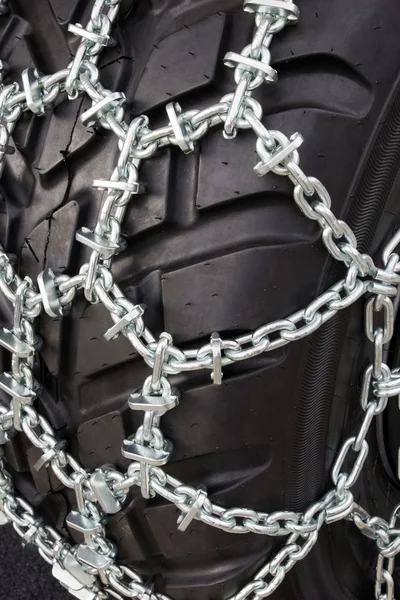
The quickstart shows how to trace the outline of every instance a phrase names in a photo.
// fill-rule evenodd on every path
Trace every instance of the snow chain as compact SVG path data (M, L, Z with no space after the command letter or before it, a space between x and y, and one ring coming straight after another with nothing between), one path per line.
M9 141L20 115L29 110L39 116L50 112L63 95L73 99L86 92L93 105L80 116L82 124L101 126L116 133L120 152L117 164L109 180L94 180L93 186L103 193L103 200L95 226L78 230L75 239L91 249L90 260L72 278L44 268L35 283L16 274L10 257L0 249L0 289L14 307L14 322L0 332L0 344L12 354L11 371L0 375L0 388L12 398L8 407L0 406L0 446L22 431L42 453L34 469L51 468L62 484L75 491L77 508L67 515L66 526L82 533L82 543L74 546L36 516L32 507L17 494L0 453L0 524L11 523L24 542L36 544L42 557L52 566L54 576L79 600L94 600L134 598L141 600L168 600L130 568L118 561L115 548L105 535L107 515L119 512L132 486L139 486L144 499L159 495L179 507L178 530L184 531L194 518L229 533L248 533L288 538L280 551L258 571L252 580L229 600L258 600L273 594L293 565L307 555L316 542L321 525L344 519L351 520L363 534L376 541L378 552L375 596L377 600L394 600L393 572L395 555L400 551L400 533L395 524L400 508L396 507L389 522L370 515L354 501L351 489L360 474L368 453L367 434L375 416L385 411L389 398L400 394L400 375L383 362L383 347L392 339L394 323L393 301L400 281L400 257L395 251L400 241L400 231L391 239L383 251L381 268L368 256L357 251L357 241L351 228L332 213L330 194L317 178L306 176L299 165L299 148L304 140L298 132L289 137L264 127L262 106L251 95L259 85L275 83L278 74L270 65L270 41L287 25L296 23L300 12L290 0L244 0L244 9L255 17L255 31L252 41L240 54L228 51L223 62L234 70L235 90L207 109L184 112L177 102L166 105L168 124L153 131L146 116L135 117L129 124L124 120L125 94L103 88L97 63L101 49L109 44L111 27L117 16L120 0L95 0L88 25L72 24L68 29L82 40L69 67L46 77L31 67L22 73L22 87L17 83L0 86L0 164L4 165L4 157L15 152ZM331 255L347 267L346 276L303 309L234 339L223 339L214 331L209 343L197 349L181 351L167 332L155 339L144 323L145 306L132 304L115 282L111 269L112 258L125 248L120 229L128 204L135 195L145 191L138 174L141 163L166 145L175 145L188 154L211 127L222 125L225 139L234 138L241 129L252 129L256 136L256 150L260 160L253 169L259 177L271 172L288 177L294 186L294 200L304 215L320 225L324 244ZM277 349L311 334L341 311L367 294L364 333L374 346L374 360L365 370L360 400L364 415L361 426L343 444L332 469L333 488L303 513L284 511L265 513L243 508L225 508L213 503L205 490L193 488L166 474L162 468L171 456L172 444L162 436L161 416L178 405L180 393L169 384L168 376L191 370L209 369L215 385L221 384L224 366ZM33 324L43 309L52 318L63 317L80 289L90 303L102 303L109 312L113 323L103 336L110 341L123 334L153 371L141 389L129 396L129 408L143 413L143 425L122 443L122 455L132 460L126 474L108 466L88 472L67 452L65 441L57 439L51 425L33 406L41 387L33 374L34 360L41 343ZM7 6L3 0L0 12L6 12Z

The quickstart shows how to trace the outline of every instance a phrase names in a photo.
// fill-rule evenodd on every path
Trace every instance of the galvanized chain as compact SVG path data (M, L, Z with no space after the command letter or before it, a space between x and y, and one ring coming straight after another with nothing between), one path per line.
M367 435L375 416L384 410L390 397L400 394L400 374L383 363L383 348L393 336L393 299L400 281L400 261L395 251L400 241L400 232L393 237L383 251L383 269L377 267L370 256L359 253L353 231L332 213L330 195L319 180L306 176L299 166L302 137L298 132L289 137L264 127L262 107L251 95L259 85L276 81L277 73L271 66L269 48L274 34L298 19L299 10L290 0L245 0L243 9L255 15L256 29L251 43L240 53L228 52L224 64L235 69L236 90L208 109L183 112L178 103L167 104L168 125L152 131L146 116L137 117L128 124L124 119L125 95L105 89L99 80L98 59L102 47L112 42L110 32L118 11L119 0L96 0L86 29L79 24L69 26L69 31L82 39L74 59L67 69L46 77L29 68L22 75L23 90L16 84L0 87L0 166L14 149L10 141L16 122L24 110L40 115L51 109L65 91L71 100L84 92L92 99L92 106L81 117L82 124L107 128L117 134L120 153L116 167L109 180L95 180L92 185L105 193L96 226L79 230L76 238L92 250L89 262L81 267L79 274L71 277L45 269L38 277L37 288L29 278L21 280L15 272L11 256L0 250L0 289L14 306L14 324L0 332L0 344L12 353L12 370L0 376L0 388L12 397L9 406L0 406L0 445L21 430L42 453L34 469L49 467L66 487L75 490L76 506L67 517L67 526L82 533L82 543L74 547L35 517L32 507L14 494L11 478L0 459L0 522L11 522L25 542L35 543L45 560L53 565L53 573L75 597L87 600L135 598L165 600L133 570L117 562L115 548L106 536L107 515L119 512L131 486L139 486L145 499L157 494L175 504L181 513L176 527L182 532L196 519L230 533L248 533L289 537L282 548L233 599L264 598L272 594L295 563L305 557L315 544L322 524L350 518L364 534L376 540L379 553L376 582L376 599L393 600L393 558L400 550L400 534L395 527L397 507L389 523L368 513L355 503L350 490L359 476L368 453ZM260 160L253 169L259 177L271 171L289 178L294 185L294 200L306 217L320 224L324 244L333 257L347 266L346 276L302 310L235 339L224 340L214 331L209 343L196 350L179 351L168 332L161 334L158 342L144 324L144 307L130 302L115 282L111 270L112 257L125 248L120 228L130 199L145 190L138 177L140 163L171 143L188 154L211 127L222 124L225 138L234 138L240 129L252 129L257 137L256 149ZM355 434L345 440L332 469L333 488L304 512L278 511L269 514L244 508L225 508L211 502L205 489L195 489L168 475L160 467L168 461L173 447L160 430L160 417L178 404L179 394L168 382L168 375L205 368L210 370L214 384L221 384L223 366L284 346L310 334L367 293L371 294L366 305L366 336L374 345L374 360L364 373L360 404L365 416ZM144 411L143 425L123 443L122 454L133 461L124 475L109 466L88 473L68 452L47 420L37 412L33 404L40 387L33 374L35 355L41 344L33 325L42 308L53 319L66 313L80 288L91 303L101 302L110 313L113 324L104 335L107 341L124 334L154 372L128 401L131 410ZM383 324L375 326L375 313L381 313ZM1 81L6 70L1 64Z
M394 600L394 584L393 577L395 554L391 551L389 556L381 552L379 555L376 568L376 579L375 594L376 600ZM396 522L399 516L400 510L400 505L397 505L392 512L389 522L389 531L387 531L390 537L391 530L395 529ZM397 551L398 546L396 548Z
M95 0L89 21L85 28L80 23L68 25L68 30L81 40L73 60L68 67L68 72L65 85L65 88L69 98L74 100L82 92L80 79L83 74L95 75L94 81L98 80L98 71L95 67L97 63L103 48L113 42L110 37L111 28L118 14L119 6L121 0Z
M179 393L172 388L168 380L163 374L163 367L168 346L172 343L172 337L164 331L161 335L156 347L155 360L152 376L146 379L142 389L131 395L128 401L129 408L134 411L144 411L144 421L135 434L123 441L122 452L123 456L140 463L140 477L141 493L144 498L150 498L151 494L150 483L150 465L162 466L168 462L172 451L172 443L165 440L159 427L161 416L179 404Z

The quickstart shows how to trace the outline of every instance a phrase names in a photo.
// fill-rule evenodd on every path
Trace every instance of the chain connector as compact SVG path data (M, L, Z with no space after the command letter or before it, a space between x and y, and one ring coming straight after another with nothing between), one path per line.
M118 92L108 94L100 100L96 102L79 117L82 124L87 127L93 126L110 112L114 112L122 107L126 100L125 94Z
M77 560L73 554L70 551L61 563L55 562L52 568L52 574L61 584L65 588L76 598L79 600L96 600L97 591L93 591L93 587L96 583L96 579L94 575L88 573Z
M79 562L87 567L91 571L95 571L98 575L102 583L106 585L108 584L107 571L112 564L114 564L114 560L115 552L111 552L108 554L104 554L97 552L92 548L86 544L82 544L77 547L76 554L76 558Z
M278 174L286 174L286 169L280 165L286 161L293 161L298 165L299 159L297 151L305 139L298 133L293 134L286 143L284 140L284 136L280 132L270 131L271 137L276 137L279 144L276 150L270 151L267 149L261 139L258 139L256 145L256 150L262 160L254 167L254 170L259 177L263 176L269 172L272 171ZM282 172L282 168L284 169L284 173Z
M21 77L26 99L27 106L32 112L38 116L41 116L45 114L45 108L42 97L42 91L41 78L43 77L36 68L31 67L24 70Z
M205 501L208 497L206 492L203 490L198 490L192 502L188 511L185 515L181 515L178 519L178 530L182 532L186 531L186 530L190 524L195 518L199 511L202 507Z
M12 373L5 372L0 375L0 389L10 396L12 397L12 404L14 419L14 426L17 431L21 431L21 405L26 404L30 405L36 397L39 386L37 381L34 389L27 387L14 378Z
M177 103L171 102L166 105L165 109L176 140L176 143L182 151L186 154L190 153L194 151L194 144L190 137L191 130L190 123L183 118L181 106Z
M90 477L90 487L94 495L102 510L107 514L117 514L121 509L121 503L111 489L107 481L107 471L103 469L96 469Z
M348 490L346 490L343 498L336 503L332 506L326 508L326 512L325 521L328 524L344 519L352 512L354 505L354 501L353 494Z
M50 448L46 451L43 454L35 464L34 463L34 468L37 472L43 468L48 466L51 462L54 457L55 457L62 451L66 448L67 444L66 440L60 440L52 444Z
M77 511L73 510L66 516L66 525L72 529L78 532L83 534L85 540L89 541L93 535L100 535L103 530L103 526L101 522L96 521L96 520Z
M221 385L223 376L222 369L222 340L218 332L213 332L210 339L210 344L212 353L213 365L213 370L211 374L211 379L215 385Z
M57 318L64 315L67 309L61 305L59 294L56 285L56 276L52 269L47 268L38 274L37 281L42 298L43 308L48 315L53 318Z
M120 181L94 179L92 185L101 191L110 190L120 192L128 192L131 194L142 194L145 190L144 186L140 183L135 181L131 182L119 180Z
M261 48L261 59L255 59L251 57L251 45L247 45L243 50L241 54L234 52L227 52L224 58L224 63L227 67L238 69L237 74L238 72L237 79L244 73L249 73L255 78L257 78L257 84L264 83L275 83L277 80L277 71L270 66L270 62L271 58L269 50L263 46ZM256 84L249 83L249 90Z
M157 427L151 427L151 435L150 440L144 440L143 432L144 426L141 426L135 434L129 437L123 441L121 452L124 457L140 463L140 485L143 498L149 498L153 492L150 489L150 476L149 469L150 465L155 466L163 466L168 462L173 448L172 444L169 440L165 440ZM152 412L148 413L152 419Z
M75 236L77 241L87 246L100 255L104 259L108 259L122 251L125 246L121 237L120 243L110 241L107 237L99 235L99 234L85 227L83 227L77 231Z
M295 24L297 23L300 12L299 8L292 2L284 0L244 0L244 11L252 13L267 13L277 18L281 17L285 18L288 24Z
M0 332L0 345L10 352L15 356L19 358L27 358L34 355L36 349L39 345L39 340L37 337L37 344L32 345L22 340L18 337L10 330L4 327Z
M83 27L80 23L74 24L68 24L68 31L76 36L102 46L107 46L110 40L110 36L106 34L101 34L94 31L90 31L90 30Z
M174 408L179 404L179 395L176 389L170 388L172 393L164 394L160 395L156 394L151 395L143 394L143 390L140 390L134 393L129 397L128 403L130 410L150 411L161 415Z
M163 440L163 445L158 448L143 444L137 441L136 435L133 435L124 440L122 447L122 455L130 460L155 466L163 466L168 462L172 451L172 443L168 440Z
M110 328L105 332L103 336L106 341L114 340L122 333L126 330L126 328L133 324L142 317L147 307L146 305L142 304L140 305L136 305L132 310L128 312L124 315Z

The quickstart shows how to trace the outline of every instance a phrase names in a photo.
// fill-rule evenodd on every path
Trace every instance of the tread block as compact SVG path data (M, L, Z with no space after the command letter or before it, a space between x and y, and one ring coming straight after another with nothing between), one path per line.
M66 3L65 0L49 0L50 5L56 18L60 24L65 26L71 22L74 18L74 14L78 7L81 2L80 0L70 0Z
M224 447L218 446L218 451L204 456L194 456L189 459L178 460L174 462L170 462L166 468L169 474L194 487L201 485L205 487L210 494L221 503L221 498L229 492L234 494L235 499L229 499L230 503L244 504L249 491L250 486L259 485L259 478L266 474L271 467L273 458L273 440L264 441L260 444L259 442L235 448L224 449ZM186 431L190 431L190 437L198 437L202 435L204 424L198 417L200 411L193 410L195 398L199 397L199 404L206 408L206 403L203 404L204 393L200 389L198 397L196 391L184 393L186 398L191 406L190 410L191 418L185 427ZM251 415L251 420L261 414L254 407L258 402L254 400L248 410ZM227 392L222 392L222 406L224 406L224 395L230 393L229 388ZM169 436L174 436L174 431L170 430ZM229 423L231 419L225 414ZM226 440L223 440L227 448ZM220 477L223 471L224 476Z
M310 272L305 273L294 295L292 285L293 273L301 269L313 255L313 250L308 246L288 246L278 247L255 247L217 257L163 274L162 283L165 328L174 336L176 343L210 335L214 331L243 331L252 330L272 320L285 317L310 302L315 295L318 279ZM251 271L247 270L249 264L253 265Z
M115 464L118 468L122 468L126 469L130 462L129 460L122 458L120 450L125 434L121 413L113 411L103 415L102 417L89 420L82 423L77 432L77 436L79 459L91 469L97 468L107 464Z
M65 153L72 155L78 149L85 145L94 136L93 132L82 126L79 121L79 116L84 110L86 105L79 97L77 100L70 102L65 101L60 104L50 118L46 139L46 143L42 146L40 155L37 161L36 165L41 175L46 175L51 173L53 169L65 163Z
M35 279L45 266L51 268L57 272L65 272L70 262L72 248L74 244L74 234L76 230L79 210L78 204L73 200L54 212L50 218L38 224L31 232L26 240L22 250L22 272L29 275Z
M249 542L255 551L263 548L266 552L272 543L267 537L257 536L246 534L242 536L234 535L219 530L213 531L206 524L194 520L186 531L182 532L177 529L177 519L181 513L174 505L164 504L160 506L149 507L146 512L146 520L155 539L159 541L159 551L166 559L181 558L184 566L185 558L188 554L203 564L204 569L211 568L224 550L236 548L237 553L240 554Z
M113 540L118 546L118 553L121 561L127 560L134 561L144 561L148 555L151 542L149 539L152 536L143 517L144 501L138 497L131 502L128 501L123 507L122 511L115 515L109 515L108 520L108 528ZM142 517L141 521L134 518L137 510ZM134 491L130 491L130 495L134 495Z
M210 131L201 142L201 148L196 206L200 211L223 203L235 203L247 197L249 201L252 195L261 195L269 192L286 193L290 194L292 188L285 178L272 174L267 177L257 177L252 169L259 160L259 158L255 150L255 136L249 132L240 132L235 140L228 141L223 138L221 128L218 130Z
M162 40L154 48L135 94L135 112L140 113L176 99L180 96L191 92L195 92L212 84L219 58L220 46L225 23L225 15L215 14L206 19L184 28ZM208 45L203 45L206 38Z
M31 25L26 20L15 14L9 14L6 19L2 18L0 22L1 50L1 59L9 62L12 55L17 46L19 46L21 39L28 34L31 29ZM17 67L17 64L10 65L12 74L14 74L13 70ZM21 63L21 68L26 68L22 65ZM8 75L9 79L11 79L11 75Z
M14 4L14 8L25 20L31 24L32 29L27 36L27 40L39 71L46 73L51 73L57 70L58 64L66 65L70 59L70 54L65 36L58 23L54 15L48 2L27 2L24 0L16 0ZM46 24L45 26L38 26L37 23Z
M8 59L10 66L10 70L12 71L13 81L19 78L23 70L29 67L36 67L38 66L35 61L28 43L27 40L27 34L30 28L26 23L21 27L21 21L19 21L13 25L15 25L15 29L12 34L18 38L10 49ZM25 34L21 39L20 36L23 30Z
M80 316L78 321L79 337L85 343L80 343L77 348L75 367L75 372L85 376L89 375L102 369L108 368L116 364L130 360L130 356L134 353L130 342L122 335L115 340L108 342L103 337L104 333L112 326L113 322L108 312L105 307L99 304L93 305L88 305L82 300L82 305L79 311Z
M186 389L178 409L168 412L163 418L163 430L167 438L171 440L174 446L171 462L188 461L193 458L201 456L206 457L201 465L199 461L194 462L190 480L192 481L205 470L213 469L213 462L223 461L222 454L225 453L225 465L231 452L234 457L239 448L247 448L248 456L252 468L243 474L239 467L236 474L227 475L227 487L234 486L239 479L249 479L269 470L273 462L273 444L275 440L273 433L273 423L278 424L281 417L280 411L282 407L276 404L272 390L282 378L281 364L272 364L258 372L256 378L253 374L225 382L222 386L205 385L191 389ZM264 427L256 429L255 425L259 419L268 426L269 438L266 442L266 431ZM210 484L222 488L222 482L218 485L209 473ZM282 394L290 389L290 384L282 383ZM249 380L252 381L251 394L245 395ZM179 468L176 464L173 468L176 475ZM263 450L263 460L259 454ZM216 458L216 454L221 454L221 458Z
M336 114L346 115L351 117L362 118L368 114L374 99L374 91L371 83L356 67L349 63L340 55L316 52L293 56L288 51L288 56L281 58L275 66L279 73L279 94L276 88L271 89L266 86L260 90L261 101L268 114L285 111L301 106L303 109L316 108Z
M144 183L146 190L144 194L132 195L123 224L122 230L128 239L133 238L138 234L151 229L154 230L161 227L165 224L167 216L167 207L166 198L168 190L171 166L171 154L170 150L166 150L145 162L140 170L140 180Z
M48 471L46 468L43 468L38 471L33 467L43 454L38 448L32 446L27 452L27 456L30 469L33 479L33 481L37 489L40 494L45 495L49 493L51 489Z

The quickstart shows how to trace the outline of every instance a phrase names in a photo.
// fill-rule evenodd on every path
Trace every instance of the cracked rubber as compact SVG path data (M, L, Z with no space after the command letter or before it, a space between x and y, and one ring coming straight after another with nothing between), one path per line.
M225 338L252 329L302 308L343 274L342 268L332 264L320 239L318 226L301 215L292 198L292 184L274 174L259 178L252 172L257 159L253 134L242 131L234 141L225 141L219 129L208 133L188 157L175 148L163 150L143 165L140 176L149 191L133 199L122 227L129 246L113 263L114 276L131 300L148 305L144 320L153 333L170 332L180 347L199 347L216 330ZM205 485L213 501L226 506L244 506L258 510L303 510L330 488L330 468L340 445L362 418L359 403L360 373L372 356L363 334L363 303L359 304L334 318L310 338L224 369L223 386L213 386L207 371L178 376L174 382L182 392L181 404L162 419L163 433L173 442L174 452L166 470L191 485ZM302 169L321 180L331 192L333 211L353 227L361 250L378 257L383 244L400 224L400 50L399 7L396 0L347 0L301 2L301 20L275 37L270 51L280 82L258 89L254 96L263 104L266 125L290 135L298 130L306 139L300 150ZM8 251L17 254L19 273L35 278L45 266L74 275L89 255L73 238L78 226L95 224L100 198L90 182L111 173L117 157L117 141L111 133L83 128L78 116L90 105L85 98L59 104L53 114L41 119L26 113L14 134L16 153L8 159L1 187L0 238ZM103 85L126 94L131 115L148 114L152 129L166 122L165 103L176 100L186 109L207 107L234 89L233 72L222 64L227 50L239 52L251 39L253 17L242 12L240 0L140 0L124 2L124 15L115 27L116 47L104 50L100 64ZM89 470L108 462L126 469L120 450L122 439L136 430L141 418L127 408L127 396L142 384L148 370L125 338L107 343L102 336L112 321L101 305L89 305L80 294L70 315L59 322L42 315L39 330L44 339L37 376L44 383L38 406L68 443L70 451ZM135 488L120 514L110 517L107 532L117 545L119 557L139 570L156 588L179 600L222 600L235 593L282 544L282 539L224 533L194 520L187 532L177 531L178 509L159 498L145 502ZM322 529L318 543L307 558L296 565L272 597L282 600L373 599L375 556L374 543L361 535L350 522L341 522ZM46 74L66 66L77 44L67 31L68 22L86 23L92 3L79 0L10 0L11 14L0 18L1 58L10 64L9 81L19 80L22 69L33 65ZM74 501L49 470L33 470L39 452L19 436L5 449L20 492L35 504L41 514L66 535L63 522ZM400 499L394 446L386 443L391 424L382 416L369 436L370 452L363 474L355 488L355 496L372 514L386 517ZM10 324L10 306L1 298L2 322ZM396 339L386 360L395 365L399 347Z

